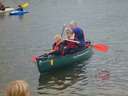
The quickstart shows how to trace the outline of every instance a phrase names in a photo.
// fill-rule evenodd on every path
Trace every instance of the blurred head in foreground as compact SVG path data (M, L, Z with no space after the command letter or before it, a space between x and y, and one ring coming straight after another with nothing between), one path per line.
M22 80L15 80L17 81L12 81L8 86L6 90L6 94L5 92L6 96L30 96L30 90L28 85L27 82L26 82Z

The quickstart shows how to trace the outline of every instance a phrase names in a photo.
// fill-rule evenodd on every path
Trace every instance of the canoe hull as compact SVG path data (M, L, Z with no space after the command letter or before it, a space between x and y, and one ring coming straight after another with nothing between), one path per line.
M22 11L16 10L13 11L12 12L11 10L10 15L23 15L29 12L25 10Z
M36 62L40 73L46 72L50 71L55 70L58 68L63 68L63 67L72 65L77 63L82 62L90 58L93 53L92 48L88 48L84 49L84 50L74 54L70 55L63 56L53 57L49 58L45 60L41 59L37 59L36 61L38 62Z

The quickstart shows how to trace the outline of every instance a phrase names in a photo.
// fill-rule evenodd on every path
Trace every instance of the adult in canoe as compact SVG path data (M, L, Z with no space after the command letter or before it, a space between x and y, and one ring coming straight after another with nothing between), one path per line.
M72 29L75 34L75 39L80 42L80 46L83 47L85 46L85 38L83 29L78 26L77 22L73 21L72 20L68 26Z
M22 11L23 11L23 9L21 5L18 5L18 8L15 10Z
M65 46L64 50L64 54L71 54L77 52L79 49L79 44L80 42L76 40L75 39L75 35L71 28L66 28L65 30L67 38L66 40L63 40L63 45Z
M4 6L5 5L0 2L0 10L4 11L6 7Z

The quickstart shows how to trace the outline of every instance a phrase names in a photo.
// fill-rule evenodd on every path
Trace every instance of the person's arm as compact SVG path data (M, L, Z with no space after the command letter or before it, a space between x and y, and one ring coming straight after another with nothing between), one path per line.
M79 44L81 42L74 40L68 40L68 39L65 41L73 42Z
M49 53L49 54L55 52L54 48L55 46L55 42L52 46L52 48Z

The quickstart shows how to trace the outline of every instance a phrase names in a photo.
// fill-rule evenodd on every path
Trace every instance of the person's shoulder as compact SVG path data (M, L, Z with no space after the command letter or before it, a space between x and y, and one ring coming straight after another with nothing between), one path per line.
M75 32L83 32L82 28L78 27L77 27L72 30Z

